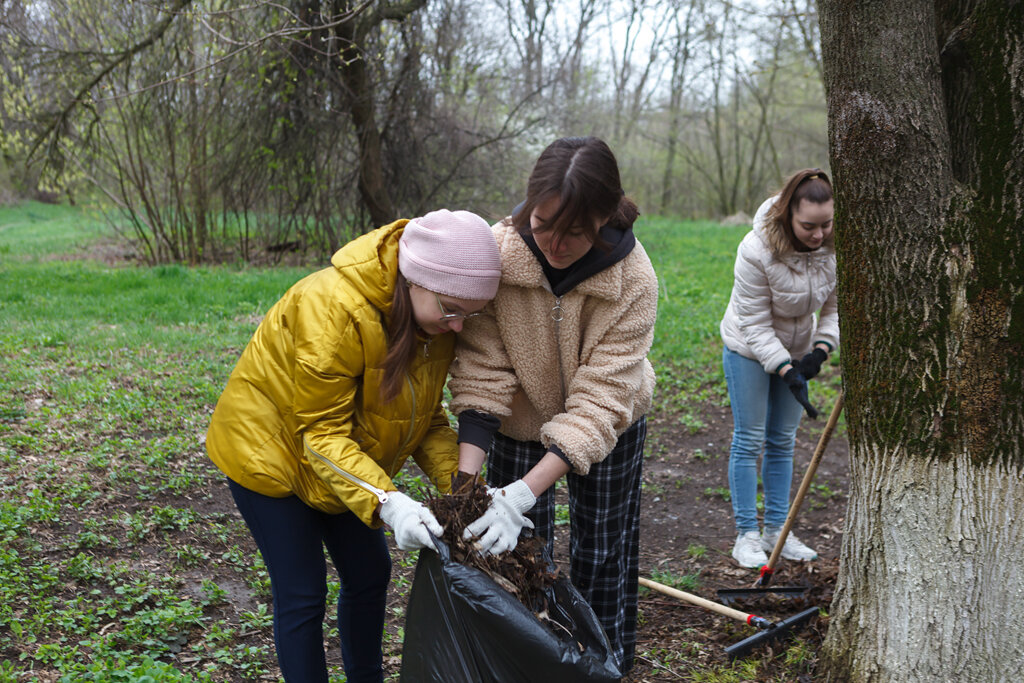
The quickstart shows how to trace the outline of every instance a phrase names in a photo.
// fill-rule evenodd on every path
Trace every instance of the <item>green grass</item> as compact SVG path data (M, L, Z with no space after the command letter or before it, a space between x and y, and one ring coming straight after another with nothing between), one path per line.
M718 325L728 303L731 290L736 249L749 227L726 227L710 222L693 222L681 223L677 220L654 217L641 220L634 230L651 259L659 278L660 295L655 347L651 357L661 363L716 360L720 353Z
M687 546L686 555L693 559L701 559L707 555L708 549L705 545L692 543Z
M109 235L109 228L99 211L80 210L60 205L52 205L35 202L25 202L14 206L0 208L0 262L15 260L28 260L67 255L83 250Z
M210 414L229 373L263 313L291 284L313 269L107 265L89 258L112 238L99 214L76 208L29 203L0 209L0 681L193 681L258 680L274 669L268 574L243 524L232 514L220 474L204 454L203 439ZM725 403L717 325L729 297L735 248L746 229L650 218L636 228L660 275L661 297L652 359L659 374L658 407L686 429L700 429L700 407L708 400ZM385 656L399 653L404 613L397 606L385 638ZM421 478L404 472L398 485L420 497L429 489ZM681 653L646 653L668 667L682 666ZM697 576L664 576L664 580L693 589ZM407 569L415 554L401 554L395 564ZM693 558L706 550L692 546L687 551ZM825 500L830 493L822 486L815 495Z
M726 227L710 222L681 222L653 216L642 220L634 229L658 273L660 291L654 344L650 356L658 376L656 401L661 411L677 415L678 425L694 433L704 426L697 407L709 400L723 405L727 399L724 377L721 366L721 343L718 327L731 293L736 248L749 227Z
M289 285L311 270L110 266L73 258L88 255L107 234L87 213L66 207L30 204L0 210L0 662L0 680L123 681L254 680L268 673L275 659L266 618L270 587L260 557L237 546L248 539L244 526L221 512L201 512L203 502L225 494L221 476L204 455L202 441L209 415L234 363L263 313ZM227 586L245 586L257 602L248 610L235 610Z
M651 571L651 580L676 589L688 592L695 592L700 586L699 574L691 574L679 575L659 569L655 569ZM643 592L649 590L645 587L642 587Z

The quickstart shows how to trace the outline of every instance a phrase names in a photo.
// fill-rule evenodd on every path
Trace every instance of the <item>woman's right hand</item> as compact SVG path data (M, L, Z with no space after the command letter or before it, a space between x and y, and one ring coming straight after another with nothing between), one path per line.
M796 399L804 408L809 417L813 419L818 417L818 412L809 402L807 382L805 378L798 368L791 365L787 371L781 377L786 383Z
M443 534L443 528L426 506L397 491L390 491L386 502L381 505L379 514L381 519L393 529L396 545L403 550L412 550L420 548L434 548L431 534L440 538Z

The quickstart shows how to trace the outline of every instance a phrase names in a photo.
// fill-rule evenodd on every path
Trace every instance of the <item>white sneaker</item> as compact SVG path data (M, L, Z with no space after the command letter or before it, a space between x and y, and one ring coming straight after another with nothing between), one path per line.
M768 557L762 548L762 543L758 531L748 531L738 535L732 551L732 556L742 567L749 568L758 568L768 563Z
M793 561L811 561L818 558L818 553L803 543L791 532L788 535L782 548L781 554L782 558ZM766 528L764 534L760 540L760 546L764 551L769 552L773 551L778 539L779 534L782 530L770 530Z

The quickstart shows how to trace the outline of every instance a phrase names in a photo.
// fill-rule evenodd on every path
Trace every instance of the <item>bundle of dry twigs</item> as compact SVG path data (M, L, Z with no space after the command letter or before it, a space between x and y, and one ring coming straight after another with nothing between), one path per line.
M429 497L426 505L444 528L442 539L448 547L454 560L484 572L503 588L517 597L522 604L535 613L542 613L547 609L546 589L555 583L558 569L550 570L543 556L544 540L536 536L522 537L514 549L497 555L484 556L473 546L473 539L463 539L465 527L480 517L487 509L492 499L480 477L459 477L449 495Z

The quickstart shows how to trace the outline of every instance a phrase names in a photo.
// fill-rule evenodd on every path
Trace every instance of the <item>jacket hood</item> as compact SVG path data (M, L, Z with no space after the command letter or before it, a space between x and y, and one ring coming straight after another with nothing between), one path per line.
M399 238L409 220L401 219L388 225L360 236L335 252L331 259L331 264L356 292L362 295L370 303L386 315L390 314L395 283L399 271L398 262Z
M531 232L526 230L519 233L539 262L554 294L560 296L570 291L581 282L626 258L637 242L631 228L622 229L604 225L599 232L599 236L608 246L607 251L595 245L583 256L567 268L559 270L552 267L547 261Z
M564 269L556 269L548 263L530 230L526 229L518 232L540 264L543 272L551 287L551 291L557 296L563 295L588 278L614 265L628 256L637 242L631 226L624 228L614 227L606 223L599 230L599 237L607 246L607 250L594 246L576 262ZM522 208L525 201L519 203L503 221L511 225L513 216Z

